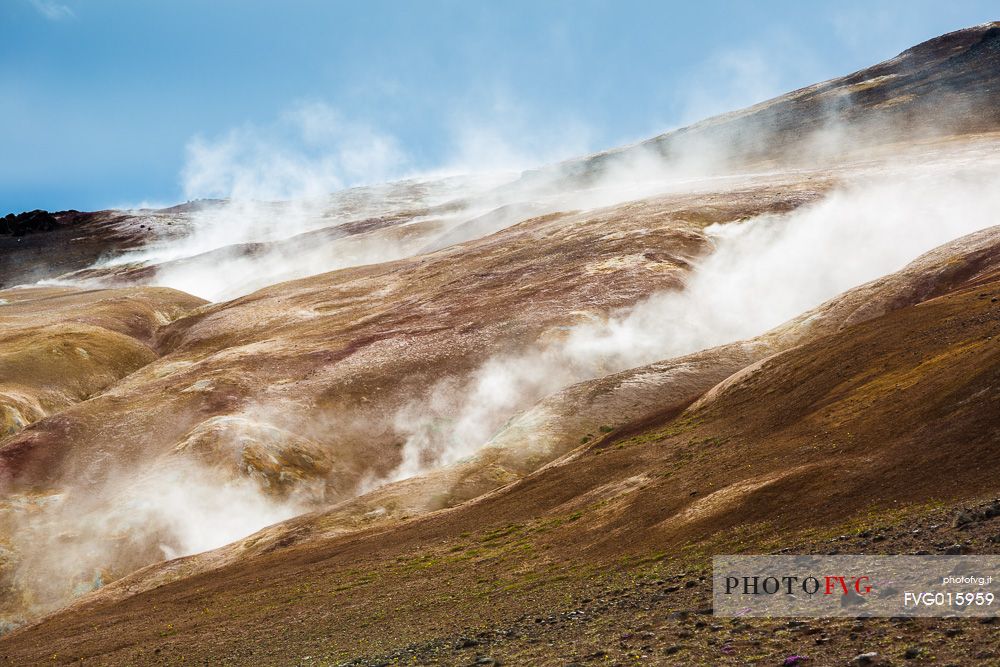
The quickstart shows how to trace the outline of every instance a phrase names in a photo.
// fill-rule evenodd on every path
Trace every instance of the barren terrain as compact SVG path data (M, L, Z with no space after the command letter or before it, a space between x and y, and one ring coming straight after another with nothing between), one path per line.
M995 620L725 621L711 617L711 555L721 553L999 553L1000 485L1000 218L1000 24L986 24L931 40L874 67L638 144L517 175L404 182L351 190L306 203L197 202L158 211L59 212L45 228L0 236L0 627L0 664L712 664L778 664L796 654L825 666L876 651L871 663L1000 664Z

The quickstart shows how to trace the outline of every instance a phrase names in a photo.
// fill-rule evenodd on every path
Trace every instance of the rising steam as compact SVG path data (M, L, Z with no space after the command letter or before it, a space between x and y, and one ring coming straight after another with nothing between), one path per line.
M655 294L631 308L575 327L559 343L536 346L520 354L493 357L466 379L448 379L431 389L426 397L409 404L397 413L396 427L406 440L401 463L387 481L405 478L471 456L514 414L572 383L758 335L855 286L897 270L921 254L951 240L996 223L995 212L1000 204L1000 181L987 165L955 173L953 164L907 171L839 189L820 202L786 215L765 215L743 222L709 226L706 230L716 249L693 270L684 290Z
M230 298L276 282L350 266L394 260L487 234L543 212L593 209L657 194L717 189L721 178L739 182L726 147L694 142L668 161L652 147L635 147L626 158L609 161L599 174L573 172L568 165L523 175L504 172L473 177L417 178L389 184L342 189L351 185L405 175L410 164L394 140L367 127L347 123L322 106L299 107L266 132L244 127L216 141L195 140L185 176L189 195L225 198L193 207L182 221L185 233L166 235L141 250L105 261L97 269L156 266L154 281L212 299ZM492 357L469 375L449 378L429 388L391 415L391 427L405 444L395 469L377 479L367 478L358 491L459 461L475 453L509 419L547 395L579 381L757 335L858 284L892 272L920 254L957 237L995 223L1000 197L995 163L967 167L948 163L913 169L898 168L879 174L874 167L817 203L785 215L767 215L704 229L715 249L692 270L684 290L655 294L623 312L599 313L556 338ZM155 561L215 548L305 510L304 504L267 497L252 483L218 475L196 462L159 467L156 461L133 476L109 481L97 492L87 488L23 500L15 512L16 585L31 609L46 609L81 591ZM813 137L817 153L831 151L844 135L830 125ZM281 136L292 133L303 149L287 150ZM364 222L350 234L338 226Z
M195 462L176 459L109 480L99 490L83 485L56 494L11 496L4 520L12 537L12 554L17 554L12 589L17 591L22 608L35 612L47 610L74 596L91 590L153 562L204 551L228 544L267 525L295 516L305 509L294 501L266 497L252 481L226 478Z

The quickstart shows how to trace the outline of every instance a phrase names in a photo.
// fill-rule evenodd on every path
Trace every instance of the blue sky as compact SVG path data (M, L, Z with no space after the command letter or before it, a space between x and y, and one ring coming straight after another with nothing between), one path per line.
M643 2L580 0L431 1L211 0L0 0L0 213L35 208L84 210L149 202L171 204L189 197L227 194L247 169L270 196L294 194L299 177L332 187L444 168L518 167L637 140L703 117L873 64L934 35L997 18L995 2L778 2Z

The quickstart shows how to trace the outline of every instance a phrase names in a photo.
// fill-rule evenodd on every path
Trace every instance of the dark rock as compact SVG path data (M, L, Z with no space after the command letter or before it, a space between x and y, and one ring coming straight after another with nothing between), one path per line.
M913 646L906 649L904 653L904 659L910 660L918 658L924 650L920 647Z
M953 527L958 528L971 524L974 520L973 514L965 510L962 510L955 516L952 523Z
M4 234L16 236L21 236L32 233L51 231L59 227L59 221L48 211L37 209L32 211L16 214L8 214L0 220L0 234Z
M982 512L982 516L987 519L993 518L999 516L1000 516L1000 500L993 500ZM996 301L997 299L995 296L991 301Z

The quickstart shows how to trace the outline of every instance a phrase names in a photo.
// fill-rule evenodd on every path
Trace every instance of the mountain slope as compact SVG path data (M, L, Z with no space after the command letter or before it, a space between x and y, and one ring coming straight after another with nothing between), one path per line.
M0 441L12 436L29 424L93 396L156 358L152 340L157 329L203 304L203 300L163 288L139 288L85 292L64 288L35 288L15 291L0 291L0 426Z
M3 649L20 660L40 659L52 651L64 659L99 655L111 665L158 655L217 661L251 659L260 664L285 664L305 655L348 655L399 648L420 637L467 633L517 622L521 615L546 617L572 609L595 588L607 595L617 577L649 571L651 554L661 577L705 567L703 545L740 550L808 542L818 529L831 536L861 518L864 528L892 533L902 505L918 516L929 499L949 505L999 491L993 469L976 463L993 457L1000 442L1000 423L994 407L1000 397L1000 348L992 343L1000 332L1000 229L979 238L990 243L963 278L941 282L925 300L841 329L752 366L676 417L623 424L572 455L490 496L388 531L378 529L347 538L295 541L296 530L258 555L237 560L212 573L184 578L108 606L98 597L5 640ZM608 650L645 609L622 611L614 624L588 640ZM527 649L514 638L492 640L496 656ZM653 614L661 625L675 607L660 600ZM837 644L816 649L831 658L851 656ZM668 624L665 642L678 641L681 624ZM365 633L382 619L393 619L390 631ZM753 620L755 629L773 627L773 621ZM888 621L867 623L871 635ZM142 622L136 622L132 609L144 609ZM536 664L560 664L553 656Z
M1000 231L994 225L1000 146L997 88L999 24L987 24L929 41L888 62L633 146L484 185L471 181L407 182L340 193L315 204L208 202L155 212L82 214L69 227L39 232L1 281L58 276L69 285L0 291L0 392L9 425L0 435L0 597L5 627L28 624L0 639L0 659L12 664L90 660L106 665L201 660L215 664L384 663L468 664L480 647L510 664L629 661L649 652L713 665L771 660L796 647L774 622L696 625L709 593L703 579L711 554L766 550L946 549L996 550L990 516L959 533L947 513L1000 495L1000 480L989 465L999 444ZM880 621L859 629L831 624L829 641L808 647L822 663L848 661L858 637L901 654L895 636L917 642L918 630ZM165 288L116 286L226 278L233 267L248 294L215 304ZM37 267L38 250L90 225L108 231L109 260L96 263L99 235L66 260ZM226 216L236 211L249 229L278 215L289 221L281 230L230 239ZM954 641L937 649L956 661L974 655ZM987 625L967 631L977 642L996 637ZM943 633L947 621L920 626Z

